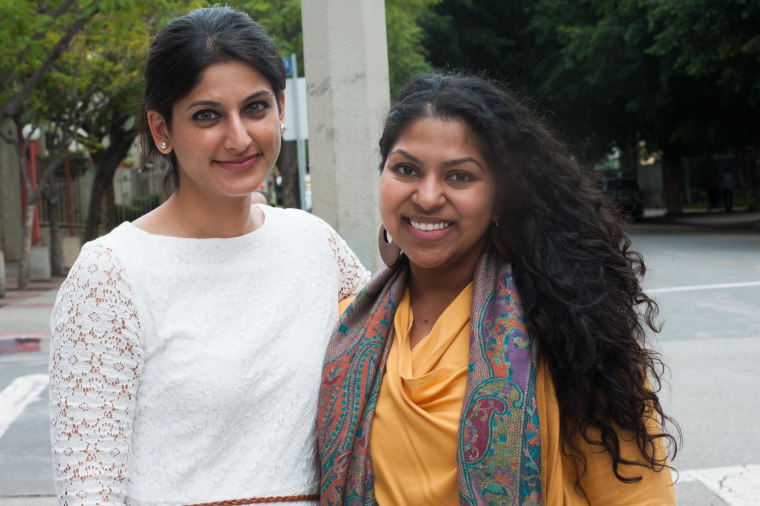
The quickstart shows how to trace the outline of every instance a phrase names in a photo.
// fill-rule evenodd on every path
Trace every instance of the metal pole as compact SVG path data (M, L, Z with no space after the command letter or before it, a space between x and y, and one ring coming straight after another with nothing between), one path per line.
M294 52L290 57L291 63L292 81L293 85L292 100L295 134L297 146L298 169L299 183L299 192L301 209L306 209L305 193L306 173L305 142L301 134L300 115L300 110L305 104L299 104L299 90L298 75L297 56Z

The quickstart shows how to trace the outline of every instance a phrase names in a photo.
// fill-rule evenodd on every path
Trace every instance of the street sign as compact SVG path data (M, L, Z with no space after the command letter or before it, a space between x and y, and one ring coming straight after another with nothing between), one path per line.
M289 58L283 58L283 60L285 67L286 76L289 77L292 75L291 59Z

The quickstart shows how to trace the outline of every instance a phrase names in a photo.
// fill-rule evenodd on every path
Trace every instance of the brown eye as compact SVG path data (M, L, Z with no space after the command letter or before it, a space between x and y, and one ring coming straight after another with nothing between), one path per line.
M404 164L400 164L395 167L395 172L402 176L412 176L416 174L416 170L412 167L409 165Z
M221 116L215 111L208 109L205 110L202 110L195 113L192 117L193 120L201 121L204 122L209 121L213 121Z
M451 174L449 177L450 180L456 182L470 182L474 180L473 176L470 174L466 172L458 172Z
M245 113L252 114L259 114L265 111L269 108L269 103L262 101L256 101L248 105L245 109Z

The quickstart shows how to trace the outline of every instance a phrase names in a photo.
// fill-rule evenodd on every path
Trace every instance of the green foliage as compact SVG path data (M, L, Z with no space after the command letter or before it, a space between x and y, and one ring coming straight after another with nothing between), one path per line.
M251 18L262 26L275 43L284 58L289 57L291 53L296 53L300 68L299 75L303 77L303 41L301 19L301 0L234 0L227 3L231 6L247 12ZM209 5L214 5L215 1L208 1Z
M385 0L386 16L386 25L391 96L395 96L406 81L413 75L431 70L431 66L426 59L426 51L422 44L424 33L420 25L421 20L440 0Z
M675 149L680 153L734 149L752 142L760 133L759 119L760 87L760 2L741 0L537 0L530 2L516 0L443 0L425 20L425 45L435 67L453 66L485 71L535 98L542 109L553 111L550 119L582 160L602 159L613 147L637 146L640 140L646 141L649 149Z

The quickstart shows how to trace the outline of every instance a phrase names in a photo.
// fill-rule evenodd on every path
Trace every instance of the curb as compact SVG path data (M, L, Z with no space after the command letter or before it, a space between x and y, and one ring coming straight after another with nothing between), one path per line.
M29 352L40 352L40 338L26 337L16 337L18 338L6 339L0 339L0 355L4 355Z
M49 333L37 332L15 332L11 333L0 333L0 356L20 353L45 351L49 350L49 341L50 337Z

